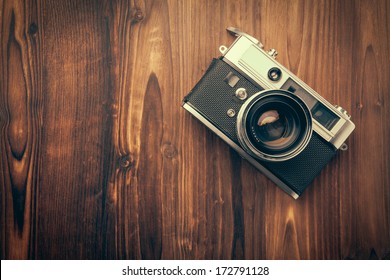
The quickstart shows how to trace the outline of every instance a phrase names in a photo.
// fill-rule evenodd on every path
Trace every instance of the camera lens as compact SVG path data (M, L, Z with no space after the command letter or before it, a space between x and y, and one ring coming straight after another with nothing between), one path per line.
M237 119L237 132L239 140L242 145L247 152L259 158L271 161L280 161L289 159L297 155L305 148L311 137L312 129L311 116L310 111L304 102L296 96L287 91L281 90L267 90L254 95L242 106Z

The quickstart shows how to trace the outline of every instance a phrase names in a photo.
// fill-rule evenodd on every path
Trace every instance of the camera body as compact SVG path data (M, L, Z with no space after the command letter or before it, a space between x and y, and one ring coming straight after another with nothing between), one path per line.
M228 30L238 37L229 48L222 45L219 49L222 54L220 58L213 60L205 74L183 101L183 107L220 137L243 157L280 187L294 198L298 198L324 167L340 149L347 149L345 142L355 127L348 114L342 107L332 105L282 65L275 60L277 52L272 49L266 53L259 41L231 26Z

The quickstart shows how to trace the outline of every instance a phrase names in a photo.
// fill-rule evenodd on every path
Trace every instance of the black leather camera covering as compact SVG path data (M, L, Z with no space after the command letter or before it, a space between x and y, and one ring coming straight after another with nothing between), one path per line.
M249 97L263 89L255 85L249 81L242 75L226 63L220 59L214 59L205 74L202 78L184 99L184 102L188 103L195 109L232 140L240 146L236 132L236 117L241 107L244 102L235 97L235 93L238 88L245 88ZM292 159L282 162L269 162L255 159L262 165L275 175L299 195L301 194L337 152L335 148L314 132L307 147L297 156ZM232 87L224 80L229 73L236 75L239 79L238 83ZM230 117L226 114L228 109L234 109L236 113L235 117Z

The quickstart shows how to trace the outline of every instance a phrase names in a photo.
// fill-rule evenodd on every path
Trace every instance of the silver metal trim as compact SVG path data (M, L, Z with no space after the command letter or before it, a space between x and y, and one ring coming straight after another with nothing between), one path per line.
M276 58L278 54L278 52L274 49L273 48L269 50L268 53L269 55L275 59L276 59Z
M260 47L261 48L263 48L263 44L257 39L242 31L237 28L233 27L230 27L226 28L227 31L237 37L242 36L244 36L249 39L254 43Z
M236 114L235 110L231 108L227 110L227 115L230 117L234 117Z
M222 45L219 47L219 51L220 51L222 55L224 55L228 48L226 46Z
M239 153L241 157L245 159L254 166L261 172L277 185L284 191L295 199L299 198L299 195L272 173L267 169L250 156L240 147L209 121L204 117L195 109L188 103L185 103L181 106L190 113L205 125L225 142L237 152Z
M238 99L243 100L245 100L247 97L248 96L245 88L238 88L235 93L235 95Z
M348 149L348 145L345 143L343 143L340 148L340 150L345 151L349 150Z

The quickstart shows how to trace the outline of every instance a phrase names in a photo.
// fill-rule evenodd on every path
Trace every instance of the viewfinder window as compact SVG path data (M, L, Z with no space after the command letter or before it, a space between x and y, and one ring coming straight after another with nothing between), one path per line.
M334 126L340 119L339 117L321 103L317 102L315 106L311 110L313 118L318 121L321 125L325 127L326 129L331 130Z

